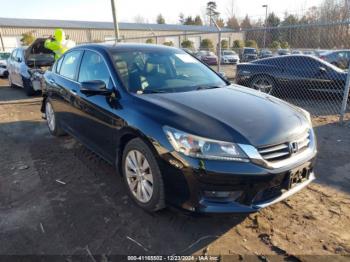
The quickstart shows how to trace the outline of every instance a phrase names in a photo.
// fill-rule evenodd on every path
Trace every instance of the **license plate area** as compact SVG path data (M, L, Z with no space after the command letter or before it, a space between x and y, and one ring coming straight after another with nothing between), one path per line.
M289 172L287 175L285 182L284 189L286 189L288 190L301 183L309 179L310 174L312 170L312 169L309 162L306 164L291 170Z

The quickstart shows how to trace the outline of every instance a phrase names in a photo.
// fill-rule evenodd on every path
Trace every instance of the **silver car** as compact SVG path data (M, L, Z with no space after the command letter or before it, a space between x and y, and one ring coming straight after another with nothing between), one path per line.
M45 39L41 38L37 38L28 48L22 47L17 48L12 51L11 55L8 60L8 74L9 84L11 87L15 86L22 87L25 91L28 96L34 95L36 92L41 90L40 82L37 81L38 76L42 75L47 68L51 66L54 62L54 55L52 51L45 48L44 43Z

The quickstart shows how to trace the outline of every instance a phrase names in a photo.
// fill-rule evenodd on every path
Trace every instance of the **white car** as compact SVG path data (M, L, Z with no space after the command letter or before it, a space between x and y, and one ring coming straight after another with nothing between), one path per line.
M54 57L54 53L50 50L44 47L44 43L46 39L42 38L38 38L27 48L21 47L14 49L8 61L8 78L10 86L15 86L22 87L25 91L28 96L34 95L36 92L41 91L40 79L46 69L50 67L55 61Z
M0 52L0 77L7 77L8 75L7 61L10 56L10 53L8 52Z
M226 50L222 51L221 59L221 63L224 64L238 64L240 61L238 54L236 52L229 50Z

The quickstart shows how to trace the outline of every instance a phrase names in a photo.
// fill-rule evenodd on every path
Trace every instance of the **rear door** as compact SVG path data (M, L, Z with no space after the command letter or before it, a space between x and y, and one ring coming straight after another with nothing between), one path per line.
M57 114L62 126L74 135L78 135L77 130L79 126L79 111L76 107L77 99L76 101L77 92L79 89L79 84L77 81L78 69L83 52L84 51L78 50L74 50L69 52L68 52L62 57L58 60L53 68L55 71L47 75L46 79L47 91L52 101L54 109Z

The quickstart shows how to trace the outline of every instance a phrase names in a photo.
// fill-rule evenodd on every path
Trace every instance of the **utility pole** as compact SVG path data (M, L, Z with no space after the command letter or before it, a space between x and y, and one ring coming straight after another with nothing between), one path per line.
M114 3L118 0L111 0L111 4L113 19L114 26L115 38L115 43L119 42L119 27L117 18L116 7L115 9L116 3Z
M265 49L266 47L266 39L267 23L267 17L268 5L266 4L261 6L264 8L265 8L265 27L264 34L263 45Z
M218 61L217 72L220 73L221 67L221 28L217 25L216 21L212 18L211 19L212 23L214 24L218 31L218 44L217 49L218 57Z

